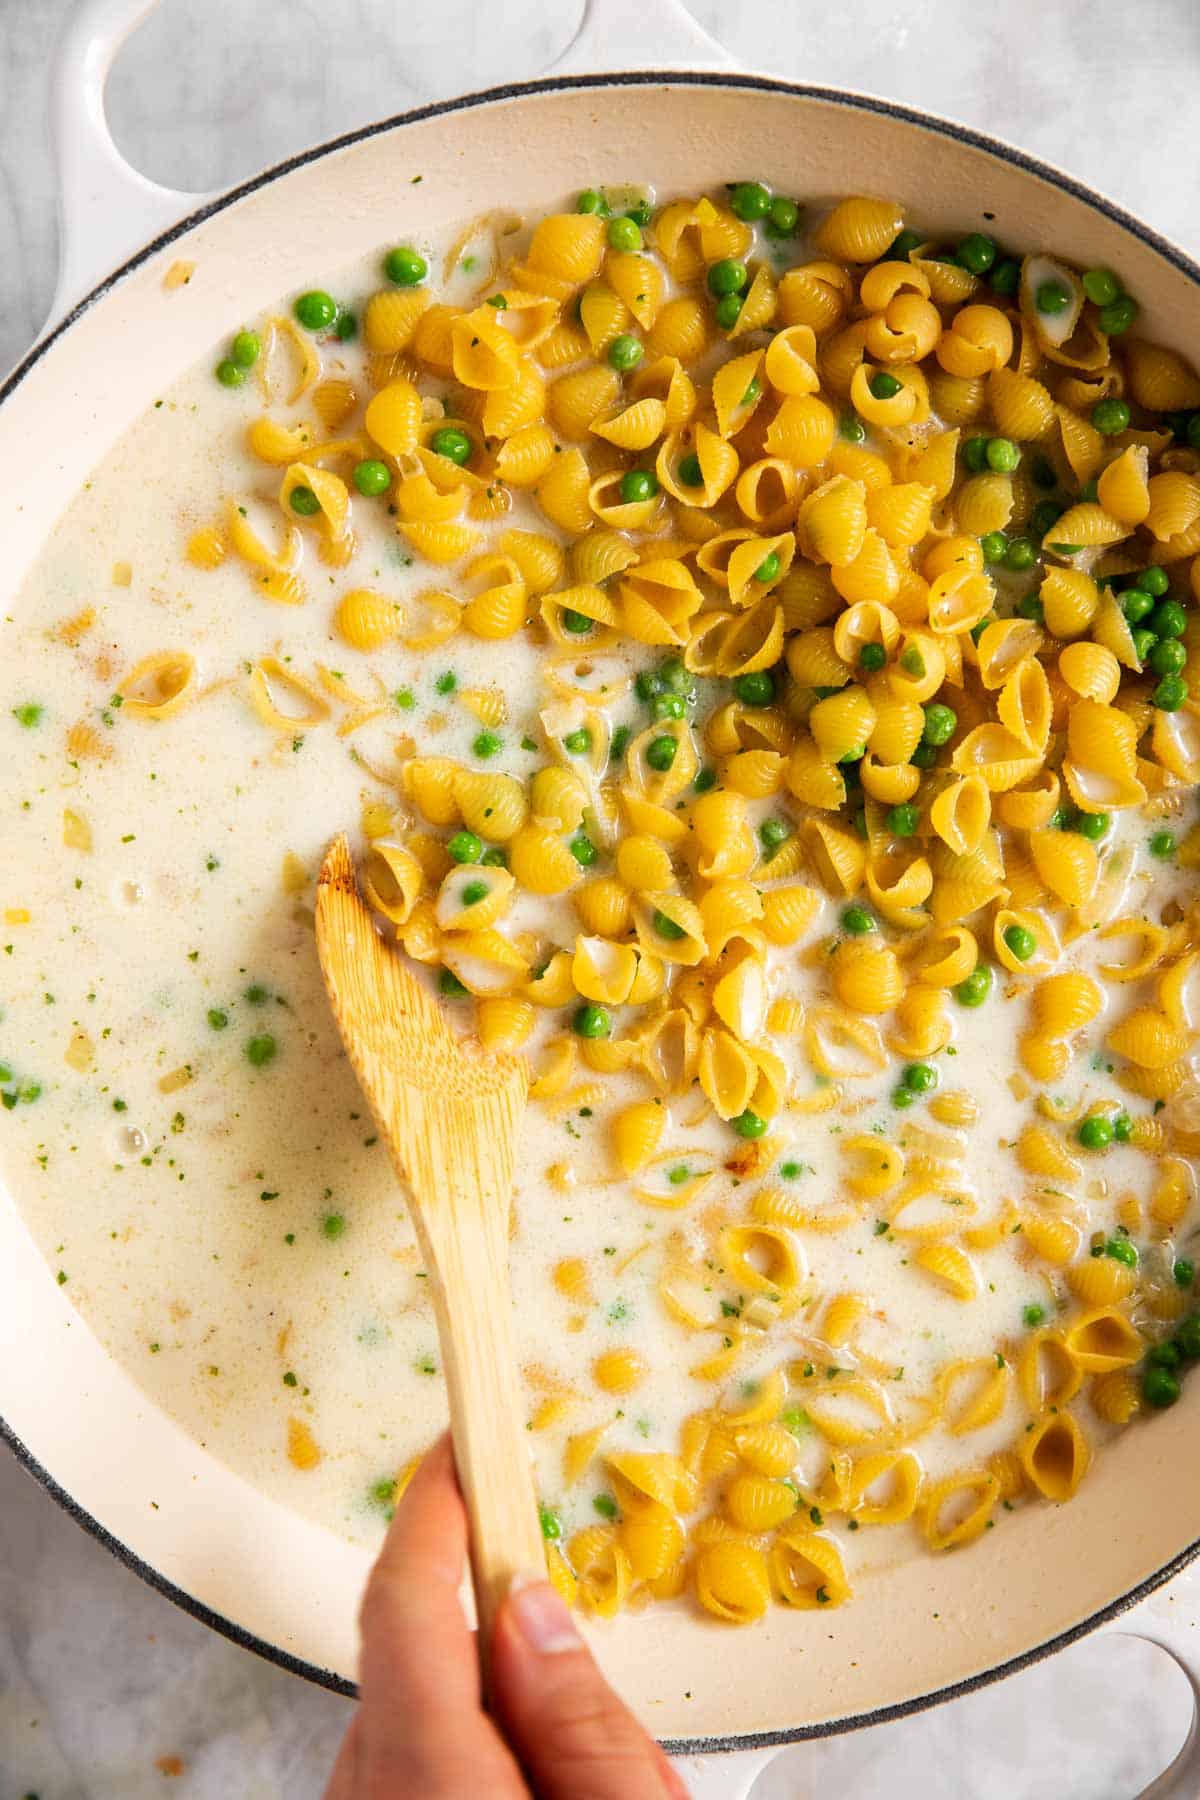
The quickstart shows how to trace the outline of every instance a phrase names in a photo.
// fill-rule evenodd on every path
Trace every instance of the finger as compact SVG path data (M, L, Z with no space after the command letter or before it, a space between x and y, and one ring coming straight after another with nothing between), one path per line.
M604 1680L561 1599L547 1582L535 1578L515 1583L498 1616L493 1645L494 1708L540 1800L687 1800L687 1791L659 1749Z
M401 1500L367 1588L362 1607L358 1778L366 1792L436 1795L471 1792L470 1771L489 1770L490 1793L524 1792L518 1771L482 1710L475 1643L458 1598L467 1548L466 1518L456 1481L449 1439L444 1436L426 1456Z
M353 1800L357 1778L358 1718L356 1714L344 1738L324 1795L324 1800Z

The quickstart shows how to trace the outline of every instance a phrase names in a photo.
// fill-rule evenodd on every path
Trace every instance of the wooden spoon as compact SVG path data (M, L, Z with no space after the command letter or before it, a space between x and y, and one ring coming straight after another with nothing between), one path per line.
M359 893L346 837L340 835L329 847L317 881L316 940L325 985L345 1048L402 1181L433 1291L457 1468L470 1524L470 1561L479 1622L478 1649L486 1683L493 1619L515 1573L544 1569L544 1555L515 1350L507 1260L509 1214L516 1142L527 1095L527 1066L521 1058L483 1055L449 1028L438 1005L400 958L384 944Z

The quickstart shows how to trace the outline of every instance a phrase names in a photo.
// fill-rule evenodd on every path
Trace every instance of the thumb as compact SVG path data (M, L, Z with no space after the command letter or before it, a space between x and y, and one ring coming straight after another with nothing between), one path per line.
M687 1800L687 1791L657 1745L604 1680L561 1598L545 1579L518 1576L497 1618L493 1642L493 1707L536 1793L544 1800Z

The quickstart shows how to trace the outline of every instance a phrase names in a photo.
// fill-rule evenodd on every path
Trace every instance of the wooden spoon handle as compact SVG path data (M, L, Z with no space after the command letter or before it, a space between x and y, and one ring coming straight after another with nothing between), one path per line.
M447 1234L437 1248L435 1297L456 1464L470 1525L470 1558L479 1625L478 1650L486 1694L494 1619L515 1574L544 1571L545 1553L529 1449L525 1402L518 1377L506 1248L499 1230L485 1226L469 1233Z

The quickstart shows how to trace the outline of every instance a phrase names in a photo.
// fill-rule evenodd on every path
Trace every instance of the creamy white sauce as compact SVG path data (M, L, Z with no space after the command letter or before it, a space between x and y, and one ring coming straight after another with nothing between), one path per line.
M373 1539L384 1515L375 1491L427 1445L444 1418L433 1314L402 1197L342 1052L319 984L307 892L285 894L280 868L290 852L313 878L328 840L387 792L350 753L384 767L398 735L470 763L478 721L434 682L452 668L461 687L500 683L511 707L495 768L527 776L543 759L520 746L545 701L536 645L459 638L421 657L394 646L364 656L344 646L331 627L335 598L353 586L376 586L400 599L430 585L454 587L454 572L410 565L382 503L353 502L361 549L344 571L305 557L308 604L290 609L264 602L236 557L205 573L183 561L186 539L234 500L273 507L279 476L246 454L243 429L263 408L253 383L235 394L216 386L207 361L131 431L68 509L0 631L0 917L0 1058L16 1086L42 1090L0 1115L0 1163L52 1272L114 1355L200 1442L268 1493L353 1539ZM911 1264L913 1243L877 1230L872 1203L843 1234L800 1234L816 1306L776 1322L722 1388L687 1374L720 1340L690 1335L664 1315L656 1285L672 1233L704 1256L719 1214L738 1218L764 1178L831 1205L844 1191L838 1136L930 1122L923 1102L901 1117L888 1104L898 1066L849 1088L855 1114L780 1115L773 1161L762 1177L743 1182L719 1164L742 1147L694 1096L671 1101L663 1149L717 1153L717 1172L694 1207L674 1213L640 1205L610 1160L607 1123L618 1106L648 1092L635 1078L603 1079L589 1117L531 1106L518 1162L511 1273L531 1420L547 1396L570 1398L562 1420L530 1435L541 1493L571 1528L595 1519L591 1498L606 1485L599 1463L572 1489L561 1472L564 1435L613 1418L604 1448L675 1448L683 1417L787 1359L807 1356L825 1299L844 1290L866 1295L872 1314L858 1344L891 1369L896 1410L903 1417L948 1360L1016 1351L1030 1302L1056 1316L1053 1271L1027 1258L1019 1237L973 1253L982 1291L970 1305L942 1293ZM966 1088L982 1109L964 1142L980 1225L1033 1186L1009 1147L1034 1110L1009 1089L1029 985L1000 975L985 1007L954 1010L954 1046L933 1059L943 1088ZM359 691L410 689L417 703L339 739L335 719L275 743L247 702L245 667L274 650L306 675L324 661ZM163 722L123 717L109 697L139 658L163 648L195 655L203 697ZM1120 1146L1084 1164L1093 1228L1114 1230L1119 1196L1149 1191L1151 1159ZM1025 1417L1013 1386L1002 1417L965 1441L935 1430L915 1445L929 1473L973 1465L1016 1436ZM1158 917L1180 880L1144 854L1144 820L1114 830L1108 855L1129 850L1132 871L1122 912ZM1110 1012L1089 1027L1057 1092L1086 1104L1118 1093L1099 1055ZM590 1372L597 1353L627 1343L643 1350L650 1374L625 1400L601 1393ZM772 955L773 992L824 995L824 978L788 950ZM568 902L523 901L518 916L566 945L576 929ZM844 1539L854 1559L896 1553L911 1541L908 1527ZM563 1299L550 1274L568 1256L587 1263L589 1304ZM304 1422L322 1453L317 1467L299 1470L287 1458L289 1420ZM66 734L81 720L96 728L104 756L68 756ZM87 820L91 853L63 847L64 808ZM826 1452L814 1437L798 1449L798 1477L816 1482ZM364 267L321 283L354 298L375 284ZM251 1067L244 1046L267 1030L279 1047L268 1067ZM95 1063L81 1072L64 1061L76 1033L87 1033ZM71 645L60 626L89 606L96 624ZM359 366L354 346L325 352L326 374ZM1085 936L1060 965L1094 966L1097 946ZM744 1299L714 1266L712 1292L735 1308ZM833 899L808 941L838 928ZM31 702L45 709L28 727L12 711ZM632 695L613 718L642 723ZM544 521L520 507L499 525ZM130 586L113 585L118 563L132 566Z

